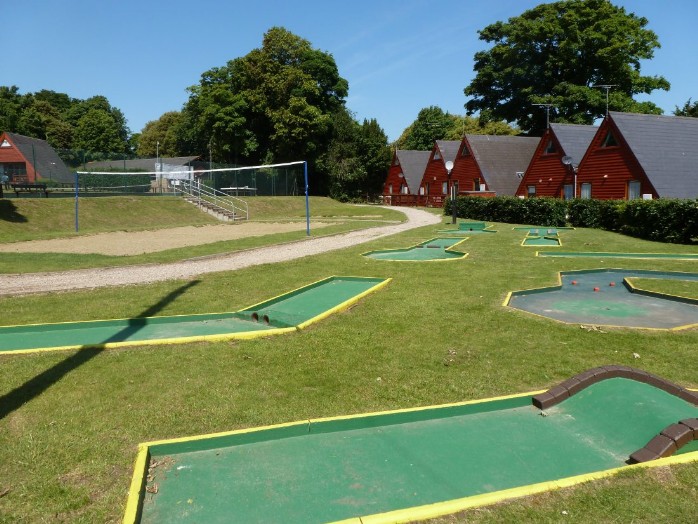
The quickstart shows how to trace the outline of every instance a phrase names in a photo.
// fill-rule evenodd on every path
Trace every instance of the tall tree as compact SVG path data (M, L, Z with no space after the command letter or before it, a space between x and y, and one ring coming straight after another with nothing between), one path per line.
M676 107L674 111L674 116L698 117L698 102L693 102L689 99L682 108Z
M138 144L136 152L139 156L146 157L155 157L157 153L161 156L177 156L178 152L177 147L177 138L176 134L181 118L181 112L172 111L164 113L158 120L150 121L146 123L138 138Z
M387 136L375 119L365 120L360 125L348 110L343 107L334 112L332 119L332 137L325 151L320 157L317 164L318 168L328 173L329 179L329 193L331 197L344 201L354 201L370 199L381 192L383 182L391 160L391 153Z
M640 61L653 58L654 48L660 47L657 35L646 27L649 21L612 4L609 0L564 0L540 5L506 22L497 22L479 31L480 39L494 45L490 50L476 52L474 69L476 76L463 92L470 98L465 105L468 114L479 112L482 120L501 119L516 123L523 130L537 135L545 129L547 111L533 104L552 104L551 118L558 122L589 124L606 113L606 90L594 86L611 85L608 102L611 110L661 114L661 109L651 102L637 102L632 97L637 94L669 89L669 82L662 76L641 76Z
M23 96L19 92L19 87L14 86L0 86L0 131L4 131L17 132L19 120L22 112L23 100Z
M431 150L435 140L459 140L466 134L513 135L518 134L519 130L501 121L483 121L477 118L469 116L452 115L436 106L431 106L420 111L415 121L406 128L393 145L399 149L423 150L424 151Z
M185 152L197 153L208 150L210 144L216 161L253 163L285 161L303 158L314 164L326 147L332 134L332 113L343 107L349 84L339 75L334 58L330 54L314 49L308 41L280 27L273 27L264 35L262 46L239 58L229 61L225 66L212 69L204 73L199 84L190 88L190 96L182 111L187 126L181 128L178 138Z

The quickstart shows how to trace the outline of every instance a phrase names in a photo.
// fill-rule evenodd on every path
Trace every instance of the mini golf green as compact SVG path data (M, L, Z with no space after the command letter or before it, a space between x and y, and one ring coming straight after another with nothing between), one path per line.
M684 260L698 260L698 253L683 254L677 253L623 253L601 252L547 252L543 251L535 253L538 257L543 257L590 258L610 258L633 259L646 259L650 260L655 259Z
M522 242L522 246L560 246L561 244L560 240L557 236L553 236L549 235L543 236L527 235Z
M487 229L492 226L487 226L485 222L458 222L458 229L446 229L436 231L440 233L466 235L472 234L489 233L495 233L498 231Z
M402 249L380 250L363 253L362 255L366 257L378 260L403 261L436 261L461 259L466 257L468 254L457 250L454 248L467 239L448 237L440 237L431 239L409 248Z
M218 340L264 336L294 331L352 304L365 295L387 284L390 279L362 277L330 277L234 313L171 316L12 326L0 327L0 353L22 353L49 350L116 347L120 346L177 343L205 340Z
M644 270L600 269L563 272L559 274L560 285L549 287L511 292L503 305L542 316L569 323L595 324L619 327L662 329L681 329L698 325L698 301L659 293L642 291L633 287L626 279L636 277L693 281L698 280L698 273L665 272Z
M139 448L124 523L244 522L249 523L313 523L343 521L357 523L402 522L427 518L610 475L632 462L651 461L639 467L698 460L698 442L689 442L698 436L698 395L646 373L621 366L607 366L585 372L547 391L466 403L338 418L303 421L275 426L143 444ZM661 431L681 420L680 441L655 451L647 449Z

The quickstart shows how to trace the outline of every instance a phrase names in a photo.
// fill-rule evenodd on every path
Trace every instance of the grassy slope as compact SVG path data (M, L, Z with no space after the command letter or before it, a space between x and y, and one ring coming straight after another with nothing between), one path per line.
M698 330L659 332L632 330L587 331L501 307L507 291L553 284L556 271L600 267L594 260L534 258L534 249L519 247L523 233L500 223L497 235L475 235L462 246L471 254L463 261L430 263L404 263L369 260L358 255L366 250L405 247L434 236L439 226L424 228L356 247L286 263L200 277L192 282L171 282L85 292L0 299L4 324L136 316L162 300L158 315L235 310L332 274L395 277L389 287L362 300L357 306L297 334L253 341L190 344L92 352L88 351L0 357L0 413L10 412L0 420L0 490L11 489L0 501L0 522L117 522L122 516L137 442L319 417L446 403L545 388L587 368L612 363L637 366L687 386L698 387ZM698 508L696 493L697 464L656 472L641 472L441 519L436 522L567 521L562 511L581 522L690 521ZM595 230L562 233L566 248L583 250L597 242L606 250L659 251L691 248L660 245ZM695 262L615 260L612 267L696 271Z
M75 233L75 202L71 199L24 199L0 200L0 243L29 240L59 238L113 231L135 231L192 225L221 224L217 220L178 198L170 197L107 197L101 198L81 199L79 205L79 233ZM223 253L306 238L307 234L303 231L246 238L135 256L123 257L88 254L34 253L0 253L0 273L17 273L169 262L190 258ZM313 236L321 236L384 224L385 220L404 221L404 215L395 211L374 207L362 207L343 205L326 198L310 198L310 218L326 221L336 220L337 224L310 231ZM306 216L305 200L301 197L258 197L248 199L251 221L304 221Z

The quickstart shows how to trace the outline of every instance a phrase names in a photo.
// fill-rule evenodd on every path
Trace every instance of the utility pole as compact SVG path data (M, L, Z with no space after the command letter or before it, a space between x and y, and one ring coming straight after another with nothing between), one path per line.
M593 85L590 87L595 88L602 88L606 90L606 116L608 116L609 112L609 93L610 89L617 86L618 85L605 84L602 84L598 85Z
M546 129L548 129L550 124L549 119L550 121L550 108L552 107L556 107L554 104L550 103L535 103L531 105L547 108L546 109Z

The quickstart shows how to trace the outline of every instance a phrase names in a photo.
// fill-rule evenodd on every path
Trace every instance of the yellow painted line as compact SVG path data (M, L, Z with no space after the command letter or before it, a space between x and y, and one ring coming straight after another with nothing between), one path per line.
M517 312L527 314L539 318L567 325L586 325L578 322L568 322L510 306L511 298L516 294L520 294L532 291L537 291L562 287L562 273L571 274L580 274L591 273L599 271L625 271L625 269L615 268L599 268L595 269L573 270L560 271L556 274L558 282L557 286L551 286L512 291L508 292L504 301L503 307L509 307ZM678 331L690 329L698 327L698 321L697 323L687 324L670 328L642 327L592 323L590 325L609 328L620 329L632 329L652 331ZM658 292L652 292L661 295L672 297L685 298L675 295L671 295ZM633 289L642 289L640 288L635 288L626 277L623 282L627 282ZM678 271L659 271L662 273L685 273ZM643 277L630 277L633 278L652 278L649 276ZM661 276L656 278L661 281Z
M394 248L373 250L362 253L360 255L382 262L406 262L411 263L440 262L449 262L457 260L461 260L467 257L468 253L454 249L455 247L471 238L467 237L443 250L446 251L450 251L454 253L458 253L462 255L461 257L445 259L408 260L375 259L370 257L369 255L376 253L402 252L417 248L430 242L445 237L434 237L430 239L413 245L406 248Z
M468 509L497 503L506 500L577 485L583 483L613 476L621 471L640 468L650 468L698 461L697 451L638 464L630 465L549 481L441 502L337 521L332 524L380 524L410 522L454 513ZM187 437L153 441L139 444L139 451L136 460L124 518L123 524L136 524L147 472L147 462L150 447L155 446L181 443L276 429L301 425L308 425L309 430L312 424L326 422L407 413L485 403L537 395L548 390L547 389L460 402L349 415L304 420Z
M338 312L345 310L362 299L364 297L388 285L392 280L392 278L387 278L361 293L326 311L308 320L297 325L297 329L303 329L312 324L320 321Z
M352 305L365 296L387 285L393 278L389 278L380 282L368 290L321 314L307 321L296 326L283 328L265 329L255 331L237 332L209 335L199 335L187 337L180 337L112 342L90 345L72 345L16 350L0 350L0 355L9 355L39 353L54 351L93 349L108 349L139 346L152 346L202 342L215 342L233 340L248 340L283 334L296 331L325 318ZM341 277L331 276L274 297L240 310L246 311L260 305L288 295L335 278L353 278L364 279L368 277ZM94 323L132 320L126 318L120 319L65 322L44 324L31 324L1 327L30 327ZM138 317L149 319L187 317L205 317L221 313L207 313L203 314L185 314L162 317Z
M158 339L148 339L107 343L91 345L75 345L25 349L21 350L14 350L0 351L0 355L9 355L71 350L108 349L138 346L148 346L169 345L186 343L205 342L214 342L232 340L248 340L297 331L297 327L290 327L235 333L231 333L212 335L203 335L188 337L182 337Z
M618 467L606 470L534 484L437 503L383 513L364 516L360 518L361 524L388 524L418 521L454 513L468 509L494 504L506 500L523 497L576 485L613 476L622 471L643 468L652 468L698 461L698 451L642 463Z
M578 252L578 256L575 252L569 252L564 255L552 255L561 258L584 258L597 257L601 258L605 256L608 256L612 258L619 258L643 260L667 260L690 261L696 261L695 254L693 253L686 254L682 253L662 253L658 252L646 253L603 252ZM695 255L688 258L678 258L684 255ZM656 255L652 256L643 257L643 255ZM666 258L657 258L657 256L662 257Z
M145 483L147 472L147 468L149 456L149 450L147 445L140 444L138 447L138 453L134 465L134 471L128 493L126 508L123 520L123 524L136 524L139 514L143 492L145 488Z

